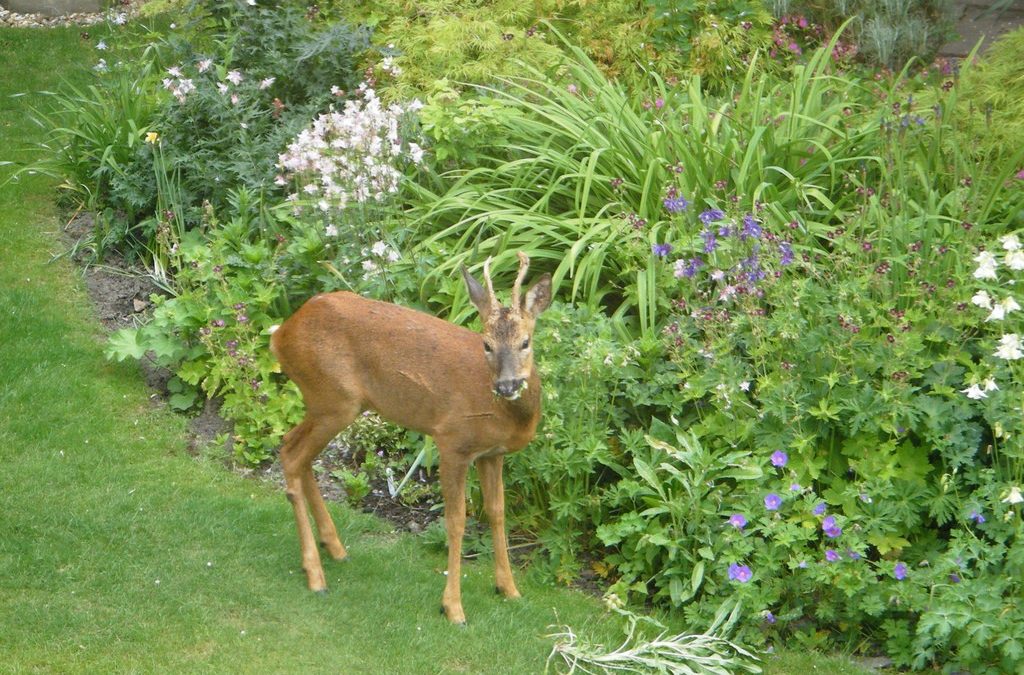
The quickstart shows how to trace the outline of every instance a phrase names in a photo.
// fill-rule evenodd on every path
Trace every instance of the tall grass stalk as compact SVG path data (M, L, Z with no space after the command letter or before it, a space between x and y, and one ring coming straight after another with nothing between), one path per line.
M765 80L754 62L734 97L718 99L704 93L698 78L681 87L670 87L653 77L650 91L631 96L621 85L607 79L579 48L565 47L572 57L558 82L527 68L525 77L483 90L512 109L508 124L508 145L490 148L480 166L448 174L448 189L442 192L422 187L413 213L418 228L429 233L421 245L425 250L442 245L456 252L433 272L433 277L446 277L474 251L498 255L511 248L522 248L541 264L552 268L556 284L568 283L571 299L610 309L631 332L647 333L657 327L660 309L654 298L651 245L668 239L683 250L699 247L698 231L671 231L662 203L667 185L674 185L701 210L726 198L715 186L722 181L753 210L760 202L785 223L796 219L811 236L842 216L844 205L843 174L858 163L879 163L877 126L856 102L870 98L858 80L831 75L831 44L815 53L790 81ZM780 100L786 101L782 115L771 115Z

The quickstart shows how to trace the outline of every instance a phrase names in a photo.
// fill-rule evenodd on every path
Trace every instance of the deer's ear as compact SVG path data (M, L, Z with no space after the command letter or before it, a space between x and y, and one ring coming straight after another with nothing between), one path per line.
M550 305L552 298L552 282L550 274L544 273L527 292L521 301L523 311L531 316L536 316L543 312Z
M461 265L461 272L471 300L476 307L480 315L485 318L489 314L490 308L490 301L487 293L480 283L473 277L465 265Z

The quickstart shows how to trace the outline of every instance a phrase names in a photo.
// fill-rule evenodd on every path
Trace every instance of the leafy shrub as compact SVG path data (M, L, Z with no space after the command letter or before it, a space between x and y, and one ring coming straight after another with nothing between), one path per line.
M1006 157L1024 145L1024 65L1020 58L1024 45L1024 29L1018 29L1002 36L989 47L982 58L965 69L959 84L958 110L964 150L980 162L992 157Z
M726 85L732 72L742 72L754 53L768 45L770 17L759 0L704 0L692 4L652 0L642 3L596 3L585 0L546 0L529 4L507 0L483 5L462 0L441 0L413 4L381 0L350 4L336 10L351 20L376 26L378 43L396 50L395 62L400 68L395 82L389 87L390 94L404 100L429 91L437 81L492 85L494 79L516 75L523 65L546 73L560 66L564 48L552 33L562 34L579 47L609 76L631 83L643 82L651 69L666 76L696 73L706 77L705 85Z
M88 198L88 206L101 212L106 229L99 236L100 249L114 247L146 259L167 247L156 240L164 221L174 220L182 230L198 226L202 218L202 206L207 200L219 209L227 204L230 192L243 187L257 196L255 207L263 228L270 224L265 204L272 204L281 192L275 181L278 155L286 143L314 115L360 81L356 61L369 46L369 31L340 24L318 29L295 4L268 7L232 2L194 3L185 26L159 42L142 30L106 47L110 50L98 69L96 86L59 95L56 144L62 147L59 168L75 191ZM159 138L159 156L153 141Z

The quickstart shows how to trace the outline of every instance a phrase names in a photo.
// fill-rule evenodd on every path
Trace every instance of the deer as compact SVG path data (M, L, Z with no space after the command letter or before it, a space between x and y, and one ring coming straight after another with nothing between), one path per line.
M284 436L279 455L284 474L286 497L292 504L301 548L302 565L310 591L326 593L327 584L309 517L311 510L320 544L335 561L348 557L312 472L312 463L328 443L365 411L374 411L386 420L432 437L438 450L440 480L448 547L447 576L440 609L451 624L466 625L461 598L461 551L466 519L466 479L469 465L476 465L493 540L496 591L509 599L520 598L511 570L505 528L503 456L523 449L533 439L541 416L541 380L532 357L535 320L551 303L552 283L550 274L543 274L525 293L521 293L530 258L518 252L519 268L507 307L496 298L490 273L490 258L483 264L483 287L463 264L461 271L469 297L481 319L482 331L478 333L416 310L342 291L315 295L271 333L270 348L282 370L300 389L306 412L302 421Z

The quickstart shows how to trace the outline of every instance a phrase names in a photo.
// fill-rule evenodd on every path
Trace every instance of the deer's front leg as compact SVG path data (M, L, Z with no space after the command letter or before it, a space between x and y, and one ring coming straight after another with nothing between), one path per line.
M505 524L505 516L502 471L503 467L503 454L491 457L481 457L476 463L482 489L485 509L492 533L494 553L496 590L508 598L521 598L514 581L509 560Z
M456 624L465 624L465 617L461 602L461 551L466 519L465 484L468 462L451 452L445 452L445 448L438 442L440 458L440 477L445 508L445 523L447 532L448 554L448 564L446 584L442 599L442 609L449 621Z

